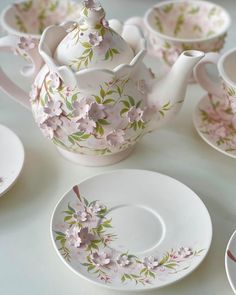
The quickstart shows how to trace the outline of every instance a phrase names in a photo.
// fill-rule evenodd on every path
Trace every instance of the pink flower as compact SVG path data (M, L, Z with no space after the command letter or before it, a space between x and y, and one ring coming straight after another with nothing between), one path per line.
M60 116L60 121L61 119L62 123L61 129L62 127L64 131L67 135L70 135L77 132L78 130L78 124L77 122L73 120L69 120L68 118L64 116Z
M89 216L87 212L85 211L77 211L79 212L75 212L77 213L73 215L74 218L80 222L84 222L87 221Z
M158 260L152 256L148 256L150 257L146 257L144 258L142 264L143 262L143 266L150 270L152 270L156 268L159 264Z
M90 98L84 98L78 101L75 101L72 105L74 110L73 111L73 115L76 117L81 118L85 118L87 116L90 106L90 101L89 103Z
M104 17L102 20L102 24L104 28L108 29L109 27L109 23Z
M89 230L88 227L85 227L81 229L79 233L79 237L81 241L81 245L85 245L89 244L93 239L94 241L94 235L90 233L89 234Z
M44 111L49 117L60 116L62 112L61 105L62 107L62 103L60 101L56 101L50 100L44 107Z
M59 117L53 116L55 117L50 117L43 123L45 124L54 131L56 131L58 127L60 127L62 123Z
M231 108L233 113L236 113L236 96L232 96L234 97L230 97L230 102Z
M219 122L221 123L211 124L209 125L208 130L209 133L211 137L212 137L216 140L218 140L222 138L225 138L226 137L228 133L226 127L225 127L223 122Z
M117 259L117 264L122 267L126 267L126 266L130 265L131 261L129 260L128 255L124 254L122 255L120 255Z
M88 115L89 119L94 121L95 122L99 120L104 118L106 115L104 111L105 107L101 104L99 104L95 102L93 102L90 106L90 108L88 112Z
M23 50L26 51L28 51L34 49L36 47L36 43L37 41L29 37L29 38L24 37L20 37L20 43L18 43L18 47Z
M110 146L115 146L113 147L120 145L125 141L124 137L125 133L123 130L119 129L118 130L114 130L109 133L106 137L106 139Z
M98 201L97 201L94 203L88 208L89 210L92 214L96 214L100 212L106 208L105 206Z
M82 242L80 237L79 236L80 228L77 226L72 226L71 228L67 229L65 233L67 241L70 246L78 248L80 247Z
M87 134L91 134L96 126L96 123L92 120L91 120L88 118L82 118L77 121L78 125L79 124L78 126L79 130L86 133Z
M96 31L97 32L91 33L89 35L89 43L93 46L99 46L103 40L103 37L99 35L100 34Z
M127 113L127 117L129 121L130 122L132 123L133 122L142 120L143 122L143 112L140 108L136 108L134 105L133 107L131 107L129 111Z
M93 264L99 267L101 266L105 266L110 264L111 260L107 253L103 252L95 252L90 255L90 258Z
M51 73L49 77L51 81L50 80L51 84L51 87L54 89L58 89L61 85L61 80L57 73Z
M30 95L29 93L30 97L30 101L32 102L36 101L39 96L40 92L40 90L34 83L31 88Z
M193 255L193 252L191 248L187 247L180 247L177 252L177 257L180 258L187 258Z
M144 95L146 95L149 91L148 87L145 80L139 80L136 85L137 85L137 88L140 93Z
M44 136L49 139L53 139L54 135L54 133L53 129L49 127L45 124L41 124L40 127L40 128Z
M232 124L235 130L236 130L236 114L235 114L232 119Z
M84 0L84 2L83 3L86 8L92 10L98 11L102 9L100 2L99 2L95 0Z

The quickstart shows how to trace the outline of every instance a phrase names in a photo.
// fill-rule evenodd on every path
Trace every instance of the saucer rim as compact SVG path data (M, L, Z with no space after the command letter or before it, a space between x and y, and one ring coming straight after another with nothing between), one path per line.
M204 135L200 130L198 126L197 119L198 118L199 118L198 112L199 106L203 101L208 99L208 94L206 94L202 96L202 97L196 105L193 111L192 118L192 122L193 120L194 127L198 134L204 142L214 149L215 150L231 158L236 159L236 153L235 155L225 151L216 145L211 141L204 136ZM218 97L219 99L221 98L219 97Z
M211 248L213 236L213 226L211 216L208 209L205 204L195 191L180 181L168 175L158 172L152 170L144 169L131 169L122 168L120 169L114 169L109 171L105 171L101 173L96 173L91 176L85 177L75 185L80 185L84 182L102 175L110 174L122 171L153 173L160 175L182 185L193 193L195 198L200 202L205 209L205 213L209 220L209 224L210 230L206 250L198 264L194 267L188 272L182 275L181 277L174 280L161 286L145 286L145 288L135 289L137 288L131 287L132 288L119 287L103 284L98 281L96 281L75 270L74 268L65 261L59 251L54 239L53 234L53 222L54 216L59 205L62 201L72 190L73 186L68 189L57 202L53 210L50 220L50 235L53 246L56 252L63 264L81 279L85 280L87 282L105 289L110 290L124 292L132 292L130 293L139 292L137 293L155 290L164 288L174 284L184 279L198 269L203 262L206 258Z
M228 281L234 293L236 294L236 279L234 284L232 278L232 277L229 270L229 259L227 253L227 252L231 245L234 240L236 240L236 229L231 236L227 244L226 250L225 253L225 269Z

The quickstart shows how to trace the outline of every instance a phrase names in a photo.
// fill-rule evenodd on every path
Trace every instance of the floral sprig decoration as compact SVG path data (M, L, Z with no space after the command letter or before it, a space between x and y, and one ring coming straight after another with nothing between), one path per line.
M202 250L195 250L191 247L182 246L175 250L172 249L163 255L152 255L140 257L134 254L129 253L129 251L121 252L113 248L113 241L118 238L111 230L113 231L111 218L107 218L108 208L98 200L90 202L85 198L81 196L78 186L74 186L73 190L76 200L75 205L68 204L68 208L63 212L64 216L64 224L58 227L64 230L55 229L55 241L59 244L58 249L66 261L71 264L73 260L79 261L80 265L86 269L88 273L95 276L106 284L110 284L114 280L118 280L123 284L132 283L145 285L152 284L154 280L168 276L173 275L177 272L182 271L189 267L193 259L201 254Z

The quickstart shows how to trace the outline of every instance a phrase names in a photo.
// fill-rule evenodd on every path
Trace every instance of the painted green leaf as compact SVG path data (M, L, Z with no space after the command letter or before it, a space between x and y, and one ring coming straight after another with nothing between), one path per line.
M133 106L135 105L135 100L132 98L134 97L128 96L129 101L132 107Z
M90 49L91 48L91 44L87 42L83 42L82 45L84 48L89 48Z
M107 99L102 103L105 105L112 103L116 100L110 98L108 99Z
M125 107L130 108L130 105L128 101L122 100L121 102L123 103Z
M100 95L103 99L104 98L106 94L103 88L101 87L100 91Z
M98 120L99 124L104 125L109 125L110 124L107 120L103 119L100 119Z
M90 271L94 269L95 267L95 265L91 265L88 267L88 271Z
M71 207L69 203L68 204L68 209L74 213L76 212L74 208Z
M102 101L100 97L98 96L94 96L97 103L100 104L102 103Z
M54 231L56 234L64 237L66 235L62 232L58 231Z
M65 222L71 219L73 217L71 216L66 216L64 219Z

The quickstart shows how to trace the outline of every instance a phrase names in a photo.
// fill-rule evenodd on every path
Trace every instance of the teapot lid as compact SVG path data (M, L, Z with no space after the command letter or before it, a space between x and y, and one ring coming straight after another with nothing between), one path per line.
M72 22L68 23L67 35L65 36L56 49L54 57L58 64L62 65L66 65L76 72L86 68L98 68L113 69L121 64L129 64L132 59L134 58L135 54L130 46L119 34L109 27L109 23L105 18L105 12L100 3L95 0L85 0L83 4L78 22Z

